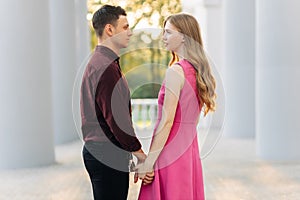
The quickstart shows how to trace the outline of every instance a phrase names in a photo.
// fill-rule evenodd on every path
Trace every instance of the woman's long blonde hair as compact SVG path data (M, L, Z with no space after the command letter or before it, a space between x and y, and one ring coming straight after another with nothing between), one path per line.
M200 32L200 28L198 23L196 19L192 16L184 13L178 13L180 14L175 14L168 17L166 19L164 22L164 28L167 21L177 28L177 31L183 34L184 38L185 52L183 56L187 60L192 64L196 71L196 76L198 93L198 97L201 105L205 106L204 115L205 115L210 111L215 111L216 103L215 104L216 95L215 90L216 86L216 82L211 72L211 69L207 58L203 48L203 44ZM172 53L173 57L169 64L171 65L178 61L178 57L173 51Z

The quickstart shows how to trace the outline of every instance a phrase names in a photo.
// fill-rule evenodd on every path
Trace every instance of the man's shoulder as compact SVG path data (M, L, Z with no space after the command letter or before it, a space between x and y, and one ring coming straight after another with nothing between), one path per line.
M83 79L93 79L100 80L100 77L111 78L112 75L118 73L118 68L111 64L115 61L113 60L107 56L102 54L99 52L94 52L94 53L87 64L85 70L83 77Z
M104 71L110 66L113 61L113 60L108 57L108 56L100 52L94 52L89 61L87 64L85 71L89 73L90 74L99 72Z
M111 64L114 60L109 57L109 56L104 53L96 51L95 51L89 61L89 64L94 67L98 67L99 68L104 67Z

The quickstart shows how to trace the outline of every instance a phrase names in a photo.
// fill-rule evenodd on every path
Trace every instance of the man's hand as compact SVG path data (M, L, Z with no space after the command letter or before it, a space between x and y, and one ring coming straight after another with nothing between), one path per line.
M138 161L137 165L138 164L143 163L145 160L147 156L146 155L143 151L142 149L137 150L139 151L132 152L133 155L137 157Z

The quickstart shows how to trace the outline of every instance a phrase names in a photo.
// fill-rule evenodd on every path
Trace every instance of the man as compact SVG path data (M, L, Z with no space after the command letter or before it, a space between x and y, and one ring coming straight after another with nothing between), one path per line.
M83 141L84 139L83 157L84 163L92 184L94 199L115 200L122 200L127 198L129 183L129 172L128 167L132 152L136 156L139 162L143 162L146 157L136 136L132 125L131 114L130 95L127 83L119 65L119 50L128 46L129 39L132 34L126 16L126 12L120 7L106 5L95 12L92 21L98 40L98 44L86 67L82 82L81 91L81 100L80 104L81 110ZM151 177L147 179L151 181L153 177L149 176Z

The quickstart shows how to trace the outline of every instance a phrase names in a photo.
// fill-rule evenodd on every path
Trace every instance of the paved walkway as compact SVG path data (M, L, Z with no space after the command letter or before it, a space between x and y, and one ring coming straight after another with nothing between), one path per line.
M258 159L255 155L255 145L254 140L243 140L222 138L212 153L208 157L203 160L203 165L205 177L205 187L207 200L295 200L300 199L300 162L268 162ZM51 166L30 169L14 170L0 170L0 175L1 179L0 186L0 200L92 200L90 185L88 181L88 177L83 167L81 156L81 149L82 143L78 141L71 143L56 147L57 163ZM139 184L133 184L133 180L131 179L129 195L128 200L135 200L137 196L139 188Z

